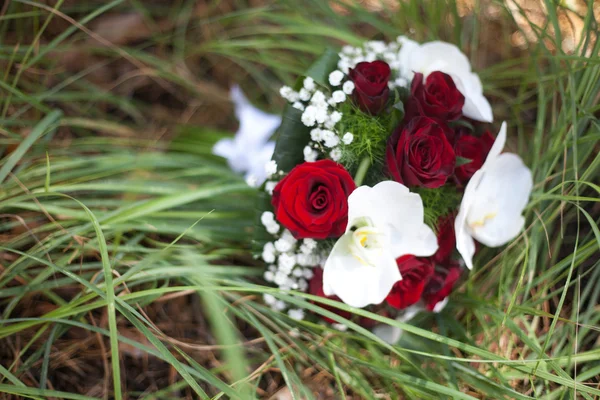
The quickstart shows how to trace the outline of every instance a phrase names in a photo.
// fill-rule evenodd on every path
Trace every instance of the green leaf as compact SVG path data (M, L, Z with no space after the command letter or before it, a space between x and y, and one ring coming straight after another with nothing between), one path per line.
M456 167L460 167L461 166L469 163L473 161L472 159L467 158L459 156L457 156L456 159Z
M393 131L403 119L405 115L404 103L400 99L399 95L396 91L395 96L395 100L397 100L392 107L391 113L392 113L390 120L389 128L390 132L394 132Z
M303 151L304 147L308 144L310 137L309 133L310 129L301 122L302 111L294 108L289 104L286 104L282 118L282 123L278 130L278 135L273 157L277 164L278 170L288 172L298 164L304 161Z
M317 83L323 86L328 86L328 80L329 74L335 70L339 61L339 57L337 52L331 48L328 47L322 55L311 65L307 71L306 76L312 77Z

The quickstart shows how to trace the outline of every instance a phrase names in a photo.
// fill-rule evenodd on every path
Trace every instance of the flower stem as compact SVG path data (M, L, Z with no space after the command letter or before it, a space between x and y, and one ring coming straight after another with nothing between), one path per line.
M371 164L370 157L365 157L360 163L355 176L354 179L355 183L357 187L361 185L369 168Z

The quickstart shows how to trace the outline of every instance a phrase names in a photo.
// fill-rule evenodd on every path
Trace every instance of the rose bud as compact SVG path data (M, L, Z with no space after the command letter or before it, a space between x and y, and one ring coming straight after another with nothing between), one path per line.
M309 286L308 290L309 294L341 302L338 296L326 296L323 290L323 271L321 267L317 267L313 269L313 276L309 282ZM314 303L319 305L323 309L330 311L348 320L351 316L350 312L341 310L335 307L329 306L322 303ZM326 322L331 323L337 323L337 322L325 316L321 316Z
M408 100L406 108L406 115L407 121L416 116L426 116L440 119L444 121L450 121L455 120L461 117L465 98L457 88L453 80L449 75L439 71L435 71L428 75L425 80L422 73L415 73L411 86L411 95Z
M272 203L277 221L290 231L296 239L308 238L323 239L330 237L339 237L344 233L347 223L348 206L347 199L350 194L356 187L352 177L341 165L329 160L320 160L315 162L305 162L292 169L289 174L276 185L273 192Z
M477 137L467 134L461 134L456 141L455 148L456 155L465 158L472 160L465 164L458 166L455 170L456 177L464 184L472 177L475 172L481 168L494 142L494 138L489 132L485 132L481 137Z
M386 62L377 60L372 62L361 62L356 65L354 69L349 69L349 76L355 86L353 93L353 98L355 102L363 112L375 115L382 111L389 97L389 93L388 82L390 77L391 71L389 66Z
M416 303L420 300L423 291L426 284L434 273L434 268L430 259L417 257L410 255L405 255L396 260L399 269L403 279L399 281L393 286L391 291L386 298L386 302L391 306L398 309L403 309Z
M437 225L437 234L438 250L432 257L433 261L438 264L445 264L450 261L450 258L456 246L456 240L454 228L454 224L455 216L451 214L444 217L439 218Z
M442 122L426 117L415 117L408 124L399 126L389 140L386 152L386 161L388 170L394 180L407 186L422 186L428 188L436 188L445 184L449 176L454 172L455 162L455 155L453 147L447 138L453 136L453 131Z
M456 263L452 263L445 267L437 267L433 275L423 291L423 300L428 310L437 312L442 310L436 309L436 306L450 295L462 272L460 266Z

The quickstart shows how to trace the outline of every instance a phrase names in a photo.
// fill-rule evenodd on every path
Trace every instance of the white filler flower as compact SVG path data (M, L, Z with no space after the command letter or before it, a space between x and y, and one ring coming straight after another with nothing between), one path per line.
M246 179L252 177L257 185L261 185L266 178L265 165L271 159L276 143L268 140L281 123L281 116L269 114L254 107L244 95L238 85L231 88L230 96L235 108L235 114L239 121L239 128L234 138L227 138L219 140L212 149L213 154L226 158L231 169L236 172L245 174Z
M391 181L384 181L372 187L362 186L356 189L348 198L348 225L345 233L336 243L324 265L323 290L326 295L337 295L345 303L354 307L364 307L368 305L381 303L389 293L392 287L401 277L395 259L408 253L418 256L430 256L438 249L436 235L424 222L424 211L422 201L418 194L412 193L402 184Z
M516 237L523 227L525 220L522 214L530 196L533 184L531 172L524 164L520 157L511 153L501 153L506 141L506 123L504 122L483 166L472 177L466 187L459 211L455 221L455 228L457 248L469 270L473 267L472 259L475 252L475 244L473 239L489 247L497 247L505 244Z
M451 76L459 91L464 95L465 99L463 110L464 115L475 120L492 123L493 119L492 109L488 101L483 95L483 90L481 82L477 74L472 72L469 60L455 45L440 41L429 42L419 45L412 41L407 39L401 48L399 57L403 64L402 68L406 78L410 81L416 72L422 73L425 78L434 71L441 71Z

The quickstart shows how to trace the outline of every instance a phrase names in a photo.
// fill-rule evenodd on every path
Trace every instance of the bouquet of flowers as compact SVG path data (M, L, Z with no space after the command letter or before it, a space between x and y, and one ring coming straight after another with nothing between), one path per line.
M280 119L253 109L244 98L236 102L242 129L251 130L239 111L245 107L263 122L255 127L255 132L237 135L257 138L252 145L240 141L239 152L250 154L273 154L260 176L247 176L252 184L261 184L267 198L257 227L260 256L267 265L264 278L281 289L301 291L338 300L354 307L363 308L394 318L413 315L415 310L439 311L466 269L471 270L478 243L492 247L502 246L520 234L525 221L522 215L532 188L531 172L517 155L502 152L506 141L506 122L495 138L489 131L493 118L492 108L485 97L478 75L472 72L468 58L455 46L441 41L421 44L400 36L395 42L368 41L361 47L344 46L340 52L327 51L293 87L282 87L279 94L288 101L275 146L268 139ZM266 303L296 319L305 318L305 310L292 308L270 295L265 295Z

